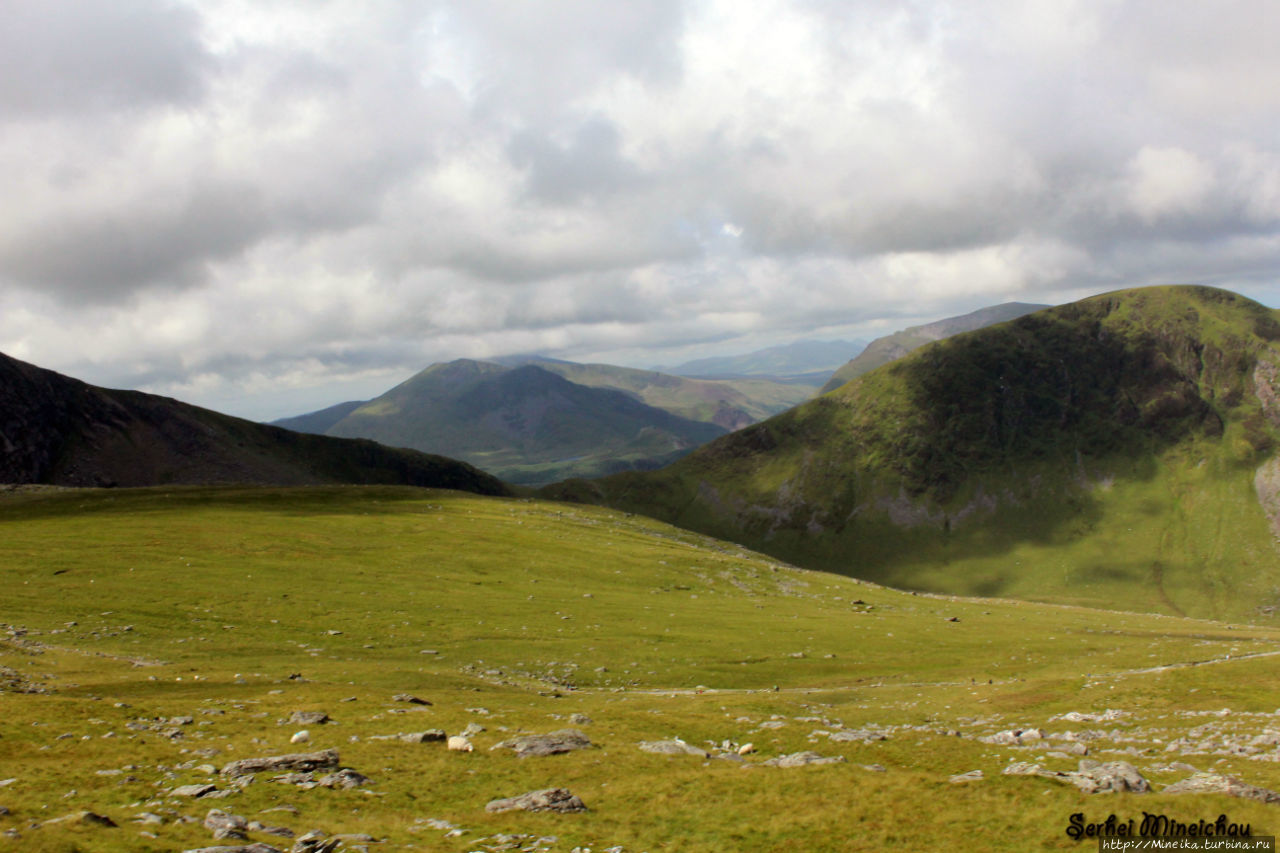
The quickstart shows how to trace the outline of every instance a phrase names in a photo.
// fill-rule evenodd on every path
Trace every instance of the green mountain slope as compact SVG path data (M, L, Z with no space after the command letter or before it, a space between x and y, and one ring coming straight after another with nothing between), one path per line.
M719 440L662 471L552 487L547 494L627 508L757 548L795 562L912 588L1041 599L1198 615L1268 617L1280 602L1280 569L1271 522L1280 475L1272 459L1279 421L1280 326L1273 311L1235 294L1203 287L1164 287L1118 292L1051 309L924 347L792 411Z
M778 382L770 379L746 377L718 380L696 379L666 373L601 364L584 364L532 356L496 360L511 365L531 363L562 376L572 382L592 387L620 390L647 404L688 419L713 423L731 431L759 421L814 397L815 387Z
M432 366L350 413L326 430L329 435L368 438L392 446L403 446L463 459L513 483L543 483L568 476L593 476L622 470L655 468L726 431L718 425L686 419L648 405L621 391L578 384L533 364L511 369L492 363L460 360Z
M465 463L415 452L382 447L369 441L338 440L254 423L141 392L102 389L0 354L0 483L112 486L230 483L290 485L328 483L386 483L461 489L486 494L507 494L505 485Z
M1049 307L1044 305L1011 302L985 308L966 314L908 328L874 340L852 360L835 370L819 393L826 393L865 373L899 358L926 344L968 331L972 331L1003 322Z
M1277 790L1274 682L1280 630L1051 605L911 595L833 575L801 571L748 551L646 519L594 508L403 488L328 487L297 489L159 489L0 494L0 583L6 591L0 637L0 850L147 853L257 843L286 851L299 842L268 831L324 832L326 845L377 850L665 850L683 853L929 851L970 844L984 851L1093 850L1065 836L1069 814L1141 820L1143 810L1188 823L1226 814L1260 834L1276 828L1275 804L1211 794L1166 794L1165 787L1192 775L1185 762ZM1075 770L1085 749L1089 759L1130 761L1151 785L1151 793L1085 794L1061 777L1005 774L1012 762L1037 763L1049 774ZM331 770L293 776L267 769L252 782L217 769L244 759L325 750L365 778L325 784ZM568 787L590 811L574 814L485 811L488 801L552 786ZM522 758L498 745L515 736L578 728L592 746L563 754ZM215 840L204 823L211 809L245 817L247 841ZM832 763L799 768L766 764L809 749ZM469 735L474 752L450 751L431 731ZM296 711L325 714L328 723L291 722ZM641 744L664 741L682 754L652 754ZM115 824L82 819L85 810Z

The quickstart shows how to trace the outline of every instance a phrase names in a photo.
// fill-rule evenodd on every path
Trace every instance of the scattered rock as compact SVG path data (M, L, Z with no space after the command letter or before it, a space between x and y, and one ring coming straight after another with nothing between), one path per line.
M337 768L339 761L339 756L337 751L332 748L318 752L292 754L242 759L228 763L221 770L222 775L235 776L267 771L291 770L304 772L313 770Z
M1132 764L1122 761L1102 763L1088 759L1084 759L1079 762L1079 770L1068 775L1070 781L1086 793L1118 792L1127 791L1137 793L1144 793L1150 790L1148 782Z
M109 828L114 828L118 825L109 817L89 811L80 811L46 821L44 825L66 823Z
M372 780L352 768L344 768L336 772L321 777L317 782L322 786L330 788L337 788L348 790L352 788L364 786Z
M1060 780L1073 784L1085 793L1123 792L1144 793L1150 790L1148 782L1132 764L1120 761L1104 763L1082 758L1077 771L1065 772L1048 770L1039 765L1026 762L1013 762L1002 772L1006 775L1031 775Z
M1040 729L1013 729L997 732L996 734L979 738L980 742L997 745L1023 745L1044 739L1045 733Z
M978 769L950 776L948 781L952 784L961 784L984 779L984 774L982 770Z
M570 716L569 721L575 725L588 725L592 724L593 720L585 714L579 713L575 713Z
M513 749L520 758L534 756L545 756L570 752L575 750L588 748L592 746L588 737L580 731L573 729L564 729L545 734L537 735L527 735L504 741L492 747L490 751L500 749Z
M469 738L486 731L485 727L476 723L472 722L465 727L461 733L461 736L465 738Z
M796 767L813 764L841 763L846 761L845 756L829 756L825 757L813 751L804 751L773 758L762 763L765 765L786 768Z
M432 742L446 741L447 737L446 733L442 730L438 729L433 729L420 732L405 733L398 735L399 740L408 743L414 743L418 744Z
M209 810L209 812L203 822L204 827L212 831L215 838L220 839L247 840L247 821L241 816L227 813L217 809Z
M294 711L289 718L290 724L307 725L321 725L330 722L330 718L326 713L317 711Z
M268 825L257 820L249 821L248 827L249 831L258 833L269 834L288 838L292 838L296 835L293 830L287 827L275 826Z
M341 840L337 838L327 839L325 834L317 830L313 830L297 838L290 849L290 853L331 853L341 844Z
M668 755L692 755L706 759L710 754L705 750L686 743L678 739L656 741L645 741L639 743L639 749L644 752Z
M1201 772L1166 787L1161 793L1176 794L1215 793L1267 803L1280 802L1280 793L1246 783L1234 777Z
M497 813L516 810L535 811L552 811L565 813L587 811L586 807L580 799L565 788L551 788L531 792L511 798L493 800L486 805L486 811Z
M392 696L393 701L402 702L418 705L427 706L431 706L433 703L425 699L409 694L402 693Z
M218 846L189 849L183 853L283 853L279 849L260 842L246 845L230 846Z
M215 784L196 784L180 786L173 789L170 793L171 796L198 798L202 797L216 790Z

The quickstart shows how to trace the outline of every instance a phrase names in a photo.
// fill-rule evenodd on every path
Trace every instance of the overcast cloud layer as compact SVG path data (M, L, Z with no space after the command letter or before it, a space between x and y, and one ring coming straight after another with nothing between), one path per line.
M752 349L801 337L871 336L913 323L1009 300L1058 302L1113 288L1180 281L1220 285L1280 305L1280 12L1271 0L1195 3L1038 0L1011 2L587 0L301 3L0 0L0 186L0 351L104 385L144 388L254 418L277 417L379 392L432 361L527 352L645 365Z

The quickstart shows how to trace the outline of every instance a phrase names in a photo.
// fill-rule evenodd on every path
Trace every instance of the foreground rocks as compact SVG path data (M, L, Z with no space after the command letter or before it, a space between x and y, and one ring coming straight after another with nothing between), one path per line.
M584 802L565 788L550 788L527 793L511 798L493 800L486 805L486 811L496 813L519 810L530 811L549 811L566 813L587 811Z

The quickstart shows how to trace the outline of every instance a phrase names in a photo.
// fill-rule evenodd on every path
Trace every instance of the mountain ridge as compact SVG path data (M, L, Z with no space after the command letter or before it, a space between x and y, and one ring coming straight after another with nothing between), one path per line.
M837 368L818 392L824 394L873 369L903 356L917 348L928 343L1016 318L1052 306L1029 303L1010 302L982 308L972 312L906 328L874 340L846 364Z

